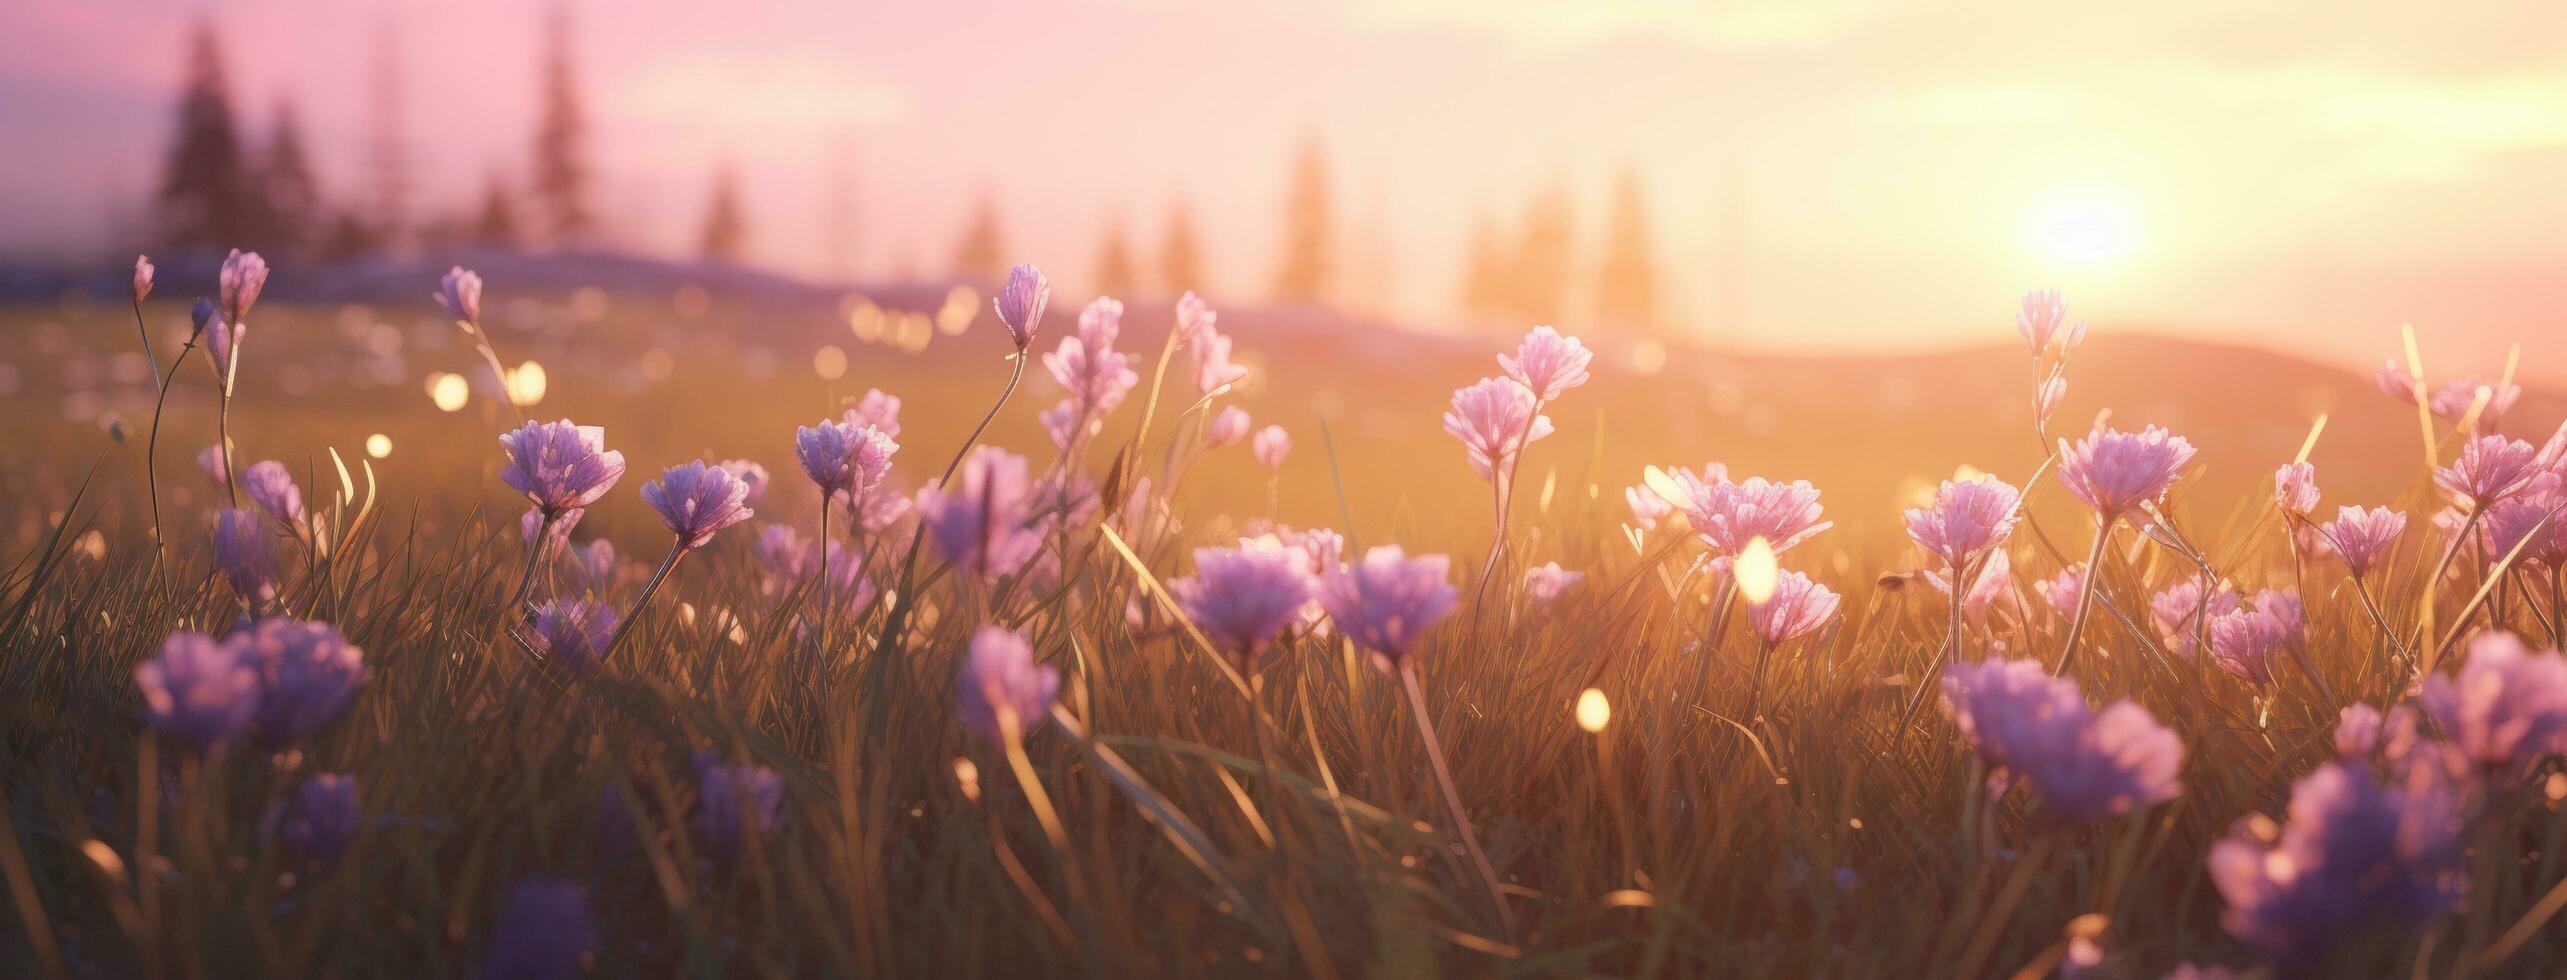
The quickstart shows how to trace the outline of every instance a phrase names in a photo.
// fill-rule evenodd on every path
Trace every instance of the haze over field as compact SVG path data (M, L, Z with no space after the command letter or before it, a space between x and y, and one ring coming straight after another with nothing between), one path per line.
M1251 301L1271 292L1295 153L1315 140L1331 180L1344 272L1333 299L1428 325L1453 321L1474 240L1511 236L1555 194L1567 201L1575 263L1593 264L1621 174L1646 193L1668 330L1758 348L1827 352L1944 346L1984 331L1991 302L2042 282L2120 320L2367 366L2395 352L2395 325L2418 323L2453 369L2494 373L2515 340L2535 373L2567 361L2564 202L2549 190L2567 157L2567 66L2553 56L2567 14L2538 4L2150 5L2146 11L2027 3L1742 2L1189 4L1136 0L930 4L746 0L707 20L697 6L639 0L569 5L610 228L619 244L662 254L692 253L711 174L736 167L754 261L802 275L938 273L982 194L1003 213L1010 252L1068 271L1092 268L1101 240L1118 224L1146 261L1178 203L1193 209L1207 294ZM328 197L362 198L386 116L406 153L414 212L469 212L487 179L522 180L544 44L542 9L510 0L391 4L113 2L11 4L0 31L20 40L0 75L0 124L14 134L13 178L0 188L0 247L18 255L131 245L157 179L192 16L212 14L229 49L236 108L264 128L282 99L295 102Z

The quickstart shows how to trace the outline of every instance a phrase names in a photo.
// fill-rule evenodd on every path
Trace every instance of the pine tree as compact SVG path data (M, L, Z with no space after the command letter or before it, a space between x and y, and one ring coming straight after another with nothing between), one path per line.
M261 160L259 175L271 226L266 246L289 254L319 241L324 233L320 211L320 192L306 153L297 116L290 100L280 100L266 149Z
M1171 207L1161 246L1160 276L1169 294L1205 290L1200 252L1189 208L1181 201Z
M747 247L748 229L740 200L736 171L727 164L717 172L701 235L701 255L708 262L738 265L744 259Z
M1617 181L1613 206L1603 247L1596 289L1597 312L1605 325L1645 333L1655 325L1656 312L1656 274L1652 253L1647 209L1636 172L1626 167Z
M1285 242L1275 290L1277 298L1286 302L1316 304L1327 302L1332 284L1332 219L1324 153L1316 136L1306 139L1295 164L1285 204Z
M499 176L494 174L487 179L471 237L475 245L482 248L504 251L514 250L521 245L521 231L509 191Z
M1571 253L1573 223L1569 198L1564 183L1554 180L1529 200L1520 230L1509 279L1510 312L1528 323L1547 324L1557 321L1565 308L1572 274Z
M1464 274L1461 302L1464 309L1475 315L1494 318L1507 314L1510 301L1507 282L1507 251L1497 221L1488 207L1482 206L1476 215L1469 234L1467 263Z
M187 79L179 104L177 130L167 160L160 191L161 237L168 246L212 249L260 245L262 205L233 118L220 43L209 23L199 20L191 39Z
M586 118L576 88L575 69L571 59L568 13L557 7L552 15L544 64L540 114L533 150L531 194L552 244L571 248L588 243L596 229L589 202L592 174L588 159Z
M1138 288L1138 271L1127 243L1121 220L1110 223L1100 246L1095 288L1098 295L1122 298L1134 295Z
M1007 255L994 200L985 190L978 196L962 237L955 247L950 272L955 278L993 286L1005 279L1008 270Z

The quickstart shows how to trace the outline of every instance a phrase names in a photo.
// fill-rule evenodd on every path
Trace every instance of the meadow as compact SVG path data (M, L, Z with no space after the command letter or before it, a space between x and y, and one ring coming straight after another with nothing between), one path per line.
M155 283L135 296L11 312L0 618L7 974L35 976L2046 976L2553 976L2566 961L2567 662L2558 653L2567 452L2557 399L2406 356L2375 380L2255 352L2126 337L2045 292L1993 300L1987 351L1801 363L1511 327L1504 337L1420 337L1183 302L1071 305L1027 266L993 295L929 289L811 315L708 294L511 296L508 282L422 276L408 305L258 299L266 269L236 255L217 280Z

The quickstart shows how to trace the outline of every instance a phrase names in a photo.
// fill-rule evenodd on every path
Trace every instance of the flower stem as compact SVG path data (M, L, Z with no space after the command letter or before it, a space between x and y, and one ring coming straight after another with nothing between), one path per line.
M174 589L167 574L166 545L158 504L156 457L158 439L169 390L175 375L195 347L195 338L191 337L161 377L150 434L147 438L146 457L147 490L149 497L157 565L164 593L174 601Z
M1472 862L1501 932L1510 945L1515 941L1515 931L1502 896L1494 870L1486 856L1465 813L1444 757L1434 726L1412 667L1403 661L1398 670L1411 710L1413 720L1421 738L1448 812Z
M898 649L905 636L908 613L913 606L917 559L928 527L922 514L903 556L899 587L892 597L892 604L875 650L876 670ZM1020 350L1012 359L1013 364L1009 379L998 398L952 457L938 482L939 486L951 481L960 464L1016 390L1024 374L1026 357ZM878 717L879 712L868 712Z
M671 550L655 570L630 612L619 622L616 630L605 647L598 655L597 660L602 664L610 657L646 610L652 597L688 550L682 540L672 544Z
M2115 525L2118 515L2106 515L2098 528L2086 567L2086 573L2081 583L2078 603L2053 674L2065 677L2074 662L2078 649L2077 645L2089 617L2096 586L2101 573L2100 566L2110 534Z

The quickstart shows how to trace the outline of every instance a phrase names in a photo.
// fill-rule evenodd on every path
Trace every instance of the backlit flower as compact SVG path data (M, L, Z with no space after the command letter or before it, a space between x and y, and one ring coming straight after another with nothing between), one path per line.
M1197 391L1208 395L1237 383L1247 375L1248 369L1232 361L1233 340L1213 328L1208 315L1191 344L1195 365Z
M2062 354L2069 353L2082 341L2087 329L2083 323L2076 324L2063 338L2059 332L2067 323L2067 308L2062 294L2053 288L2029 291L2023 297L2017 319L2018 328L2025 338L2032 353L2038 355L2049 349L2055 339L2061 340Z
M209 481L219 487L229 482L226 457L221 445L207 447L199 451L195 457L196 465Z
M1034 265L1021 264L1012 269L1001 292L993 301L996 313L1007 329L1016 348L1021 352L1029 346L1042 318L1049 296L1049 282Z
M707 544L716 532L750 518L754 514L745 504L749 487L727 471L698 460L665 470L660 481L646 483L640 494L677 538L680 548L693 549Z
M246 253L234 248L222 264L219 275L219 290L222 310L226 318L235 325L242 323L262 292L269 275L268 264L256 253Z
M622 452L604 449L602 427L576 425L566 419L548 423L530 422L500 438L510 461L501 471L502 480L547 513L557 514L567 509L585 507L602 498L624 474L626 466Z
M1278 425L1269 425L1257 431L1252 440L1252 454L1259 463L1270 471L1279 471L1292 448L1293 443L1287 430Z
M260 676L261 688L253 729L259 743L272 746L292 745L324 729L347 711L370 674L363 662L363 651L326 623L271 618L225 639Z
M2174 653L2190 658L2198 645L2198 634L2219 618L2239 609L2244 601L2237 593L2224 587L2210 593L2208 611L2203 610L2203 590L2198 581L2187 579L2157 593L2150 601L2151 620L2160 637Z
M243 472L240 482L242 491L263 510L288 529L303 526L305 515L303 497L291 474L281 462L263 461L251 466Z
M2281 466L2275 473L2275 496L2277 505L2287 512L2304 516L2314 511L2320 501L2320 491L2315 482L2314 465L2302 460Z
M2064 618L2073 616L2082 597L2087 571L2081 564L2064 569L2052 578L2035 583L2035 588L2058 615Z
M1564 570L1556 561L1526 569L1523 581L1523 591L1528 604L1537 608L1546 608L1554 603L1569 590L1581 582L1585 576L1584 572Z
M1625 487L1624 499L1632 514L1634 525L1644 531L1653 530L1674 511L1674 505L1645 484Z
M1440 553L1409 558L1400 546L1392 545L1371 547L1360 560L1322 574L1319 597L1323 607L1342 634L1373 653L1375 664L1393 670L1411 653L1426 631L1451 612L1458 599L1458 590L1449 582L1449 559Z
M132 279L132 295L136 303L142 302L152 291L156 271L154 265L149 261L148 256L138 256L135 262Z
M441 307L454 319L478 325L481 314L483 283L478 274L455 265L441 278L437 292L432 294Z
M1963 481L1943 481L1931 507L1905 511L1907 533L1919 546L1951 568L1963 568L2006 539L2019 519L2019 490L1990 475Z
M2185 749L2175 733L2159 724L2146 709L2125 698L2097 713L2087 706L2074 679L2050 676L2039 661L1990 659L1977 664L1955 664L1941 680L1942 706L1989 764L2023 777L2040 797L2049 814L2060 823L2075 824L2103 820L2174 798L2182 790L2178 779Z
M1282 629L1296 621L1304 603L1311 597L1313 585L1307 552L1270 539L1245 543L1239 548L1205 548L1194 551L1194 575L1169 582L1167 588L1181 610L1217 646L1251 664Z
M933 486L921 491L916 507L931 539L947 561L988 581L1021 571L1042 547L1043 535L1032 525L1032 485L1025 458L988 446L975 446L965 458L953 484Z
M749 489L742 505L754 510L761 506L770 483L770 475L764 466L756 462L743 459L726 459L715 465L729 473Z
M218 512L213 541L216 562L237 595L254 607L276 599L279 585L279 561L275 531L265 525L258 513L249 509L227 508Z
M1205 438L1207 448L1221 448L1236 443L1246 436L1252 423L1249 414L1237 406L1230 406L1225 408L1206 425Z
M1040 728L1061 685L1058 668L1035 663L1030 645L1017 633L995 625L984 625L973 636L958 679L957 712L964 727L978 736L996 743L1003 738L1002 713L1012 715L1020 738Z
M1775 590L1765 602L1750 604L1750 619L1759 635L1768 643L1779 644L1817 630L1835 616L1840 604L1840 596L1799 571L1784 571L1777 576Z
M2518 563L2556 569L2567 565L2567 482L2559 474L2544 472L2534 477L2521 491L2487 508L2480 529L2491 562L2519 552Z
M2512 633L2489 631L2472 638L2466 660L2455 674L2433 674L2425 679L2419 703L2453 745L2484 770L2516 777L2546 754L2567 751L2567 663L2556 650L2535 654Z
M257 667L245 662L237 650L201 633L181 632L167 636L159 656L136 667L135 679L145 699L147 719L164 733L206 749L230 743L246 734L257 711L260 683Z
M902 400L877 388L868 390L844 416L843 423L852 426L869 426L882 432L885 436L896 439L901 431L899 419Z
M2196 451L2188 441L2153 425L2136 434L2108 428L2096 430L2072 446L2065 439L2059 440L2059 469L2061 484L2108 522L2142 503L2157 501L2179 478Z
M2286 969L2309 970L2338 944L2372 931L2417 929L2450 906L2462 889L2461 808L2446 785L2431 778L2430 767L2411 767L2398 788L2379 788L2365 765L2332 761L2293 784L2286 822L2271 845L2247 829L2213 843L2207 858L2207 870L2228 906L2222 921L2228 931Z
M534 629L541 642L545 659L576 671L584 671L596 668L619 623L619 615L612 606L586 598L554 598L535 607Z
M1564 336L1551 326L1538 326L1525 336L1515 354L1499 354L1498 361L1507 375L1523 385L1541 401L1554 401L1567 391L1586 383L1591 378L1587 370L1593 355L1579 340Z
M2526 441L2489 434L2470 440L2453 463L2434 471L2435 484L2456 500L2464 501L2481 510L2525 488L2541 469L2537 449Z
M2305 646L2305 615L2297 597L2286 592L2268 589L2258 593L2252 603L2217 616L2209 624L2212 660L2219 667L2256 685L2270 684L2273 679L2272 658L2277 654L2300 650Z
M1735 557L1754 539L1762 537L1777 555L1833 526L1831 522L1821 520L1820 491L1807 481L1778 482L1755 476L1741 483L1729 482L1725 470L1711 466L1701 475L1679 470L1671 475L1685 498L1683 509L1693 530L1716 557Z
M2327 522L2321 529L2349 570L2357 578L2365 574L2388 552L2407 524L2405 514L2385 508L2365 508L2342 506L2335 521Z
M1486 378L1453 393L1450 410L1443 417L1445 431L1463 443L1473 470L1484 479L1494 479L1498 471L1507 468L1522 449L1554 432L1549 416L1535 414L1536 397L1522 385L1509 379Z

